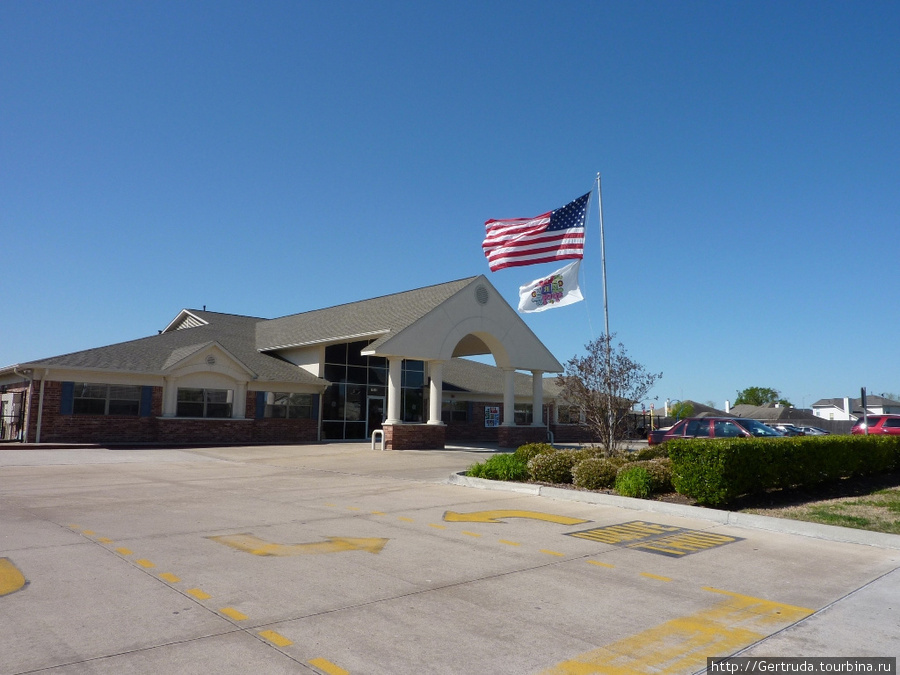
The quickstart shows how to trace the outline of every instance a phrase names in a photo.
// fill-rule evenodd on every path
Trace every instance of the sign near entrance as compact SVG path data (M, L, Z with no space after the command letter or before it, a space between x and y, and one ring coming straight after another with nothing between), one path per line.
M485 428L499 427L500 423L500 410L499 406L487 406L485 409Z

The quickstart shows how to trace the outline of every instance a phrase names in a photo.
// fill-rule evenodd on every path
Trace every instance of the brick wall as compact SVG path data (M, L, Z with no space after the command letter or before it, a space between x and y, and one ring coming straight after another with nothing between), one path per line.
M433 449L443 449L445 445L445 426L441 425L415 424L401 424L397 425L384 425L383 429L385 437L385 448L392 450Z

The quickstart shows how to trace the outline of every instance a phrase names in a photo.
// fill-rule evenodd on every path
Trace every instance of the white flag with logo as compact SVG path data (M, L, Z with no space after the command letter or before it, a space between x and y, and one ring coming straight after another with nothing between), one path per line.
M535 280L519 289L520 300L518 310L523 313L543 311L550 308L569 305L584 299L578 286L578 276L581 260L577 260L547 276Z

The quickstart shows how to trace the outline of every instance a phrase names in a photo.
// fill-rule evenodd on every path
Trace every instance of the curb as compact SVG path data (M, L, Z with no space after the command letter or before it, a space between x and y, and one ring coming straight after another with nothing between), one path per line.
M594 492L585 492L545 486L497 481L466 476L464 471L450 475L447 483L479 489L495 490L546 497L554 499L607 506L707 520L715 523L803 536L830 541L859 544L900 550L900 535L890 534L766 516L718 510L709 508L639 499Z

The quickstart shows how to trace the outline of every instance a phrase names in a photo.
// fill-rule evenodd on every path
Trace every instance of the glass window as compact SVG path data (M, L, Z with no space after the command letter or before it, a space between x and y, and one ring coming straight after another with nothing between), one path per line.
M560 406L558 413L558 424L578 424L581 420L581 412L579 406Z
M723 421L715 421L714 426L714 434L716 438L725 437L740 437L744 435L740 428L734 423L730 421Z
M176 416L183 417L228 418L232 417L233 391L195 388L178 388Z
M703 419L699 420L690 420L687 424L685 436L692 437L709 437L709 420Z
M442 420L444 423L457 422L468 422L468 415L469 405L467 401L445 400L442 403Z
M268 418L291 419L312 419L313 399L313 394L297 394L270 392L266 394L266 406L264 415Z
M141 394L142 387L138 385L118 385L75 383L74 388L73 413L91 415L135 416L139 415Z
M533 419L533 406L530 404L515 404L515 424L522 425L531 424Z

